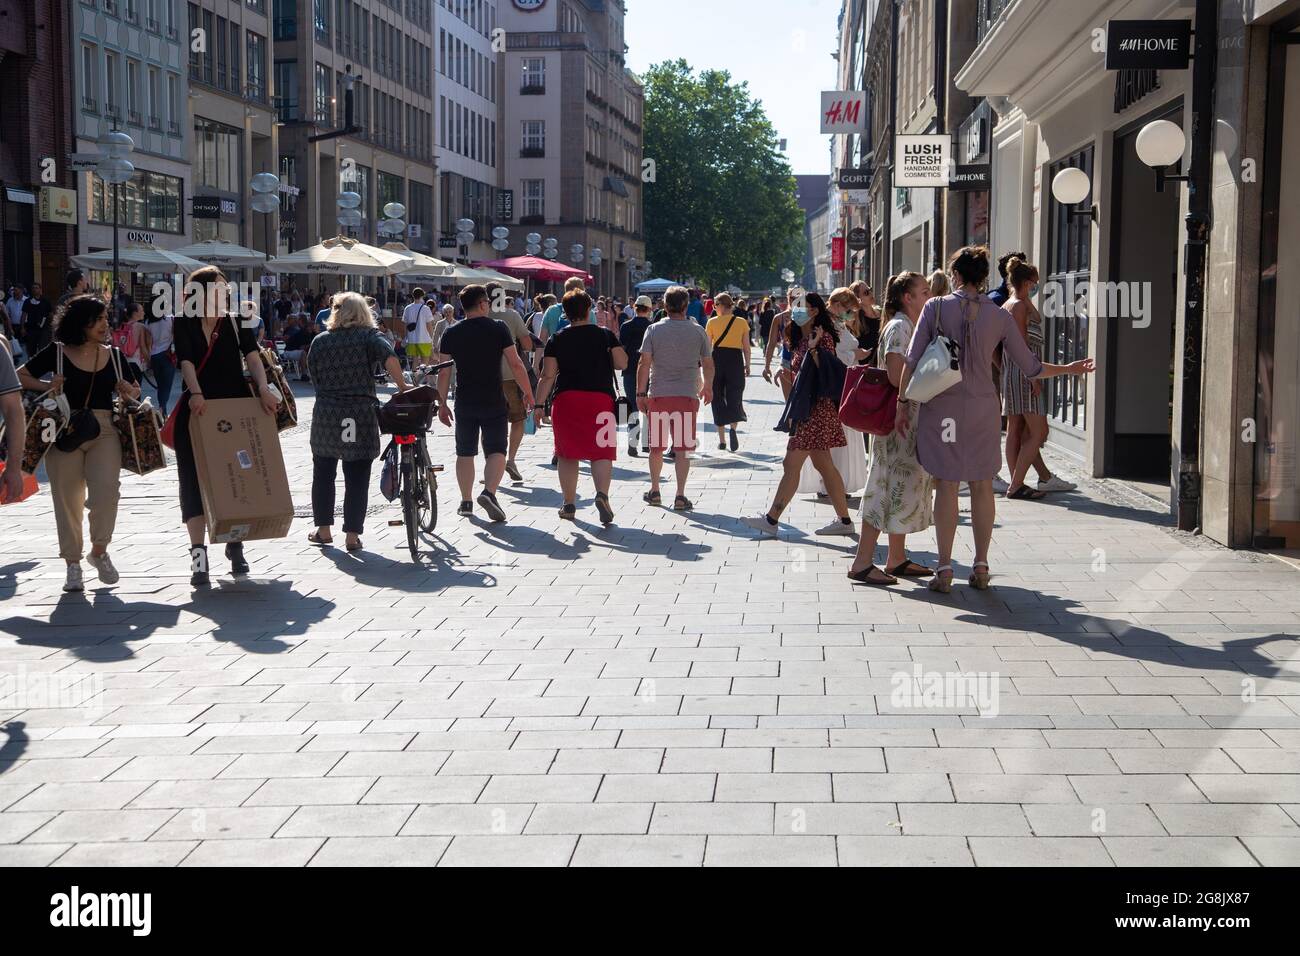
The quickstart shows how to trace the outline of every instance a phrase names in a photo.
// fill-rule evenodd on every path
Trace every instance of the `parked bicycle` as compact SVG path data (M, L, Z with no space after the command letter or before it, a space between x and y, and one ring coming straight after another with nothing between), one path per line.
M410 374L414 388L394 396L379 411L380 432L394 436L381 457L385 461L383 481L396 486L396 497L400 500L408 544L413 560L419 561L420 533L433 533L438 520L437 477L443 466L433 464L428 453L427 434L437 413L440 397L435 387L430 384L441 370L453 364L449 362L430 366L419 366Z

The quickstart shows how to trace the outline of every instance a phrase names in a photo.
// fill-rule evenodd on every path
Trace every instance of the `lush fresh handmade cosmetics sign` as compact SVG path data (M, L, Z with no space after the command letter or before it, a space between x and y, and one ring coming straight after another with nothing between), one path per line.
M945 187L949 185L949 163L952 152L952 140L950 135L898 135L896 139L893 185L897 188L920 188Z

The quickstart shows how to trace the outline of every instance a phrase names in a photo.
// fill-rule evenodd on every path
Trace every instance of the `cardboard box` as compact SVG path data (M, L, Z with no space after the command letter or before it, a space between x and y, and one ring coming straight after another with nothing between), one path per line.
M189 425L210 542L217 543L285 537L293 521L293 505L275 418L265 413L255 398L208 400L203 416L192 415Z

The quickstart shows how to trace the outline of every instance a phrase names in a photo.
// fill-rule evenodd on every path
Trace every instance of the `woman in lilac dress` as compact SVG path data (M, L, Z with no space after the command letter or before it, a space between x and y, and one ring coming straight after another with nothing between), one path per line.
M945 593L951 590L953 574L951 557L958 517L958 492L961 481L969 483L976 559L968 582L979 590L989 587L988 555L995 515L993 480L1001 464L999 390L992 377L992 356L998 345L1028 379L1091 373L1096 363L1088 358L1066 365L1044 364L1032 353L1010 314L997 306L983 293L990 267L986 247L963 247L948 263L954 292L926 303L911 341L899 388L898 429L906 430L909 404L903 399L912 374L931 342L940 333L960 344L961 381L920 406L917 425L917 457L924 470L935 478L935 521L940 565L929 587Z

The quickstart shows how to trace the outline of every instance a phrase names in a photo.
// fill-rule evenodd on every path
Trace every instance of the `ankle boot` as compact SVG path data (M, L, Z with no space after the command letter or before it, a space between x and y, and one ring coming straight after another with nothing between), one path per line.
M207 549L204 544L190 547L191 581L191 587L205 587L210 584Z
M247 575L251 569L244 556L242 542L232 542L225 545L225 556L230 560L232 574L237 575Z

